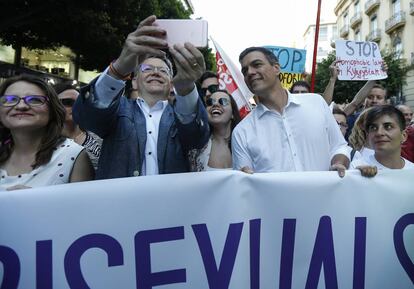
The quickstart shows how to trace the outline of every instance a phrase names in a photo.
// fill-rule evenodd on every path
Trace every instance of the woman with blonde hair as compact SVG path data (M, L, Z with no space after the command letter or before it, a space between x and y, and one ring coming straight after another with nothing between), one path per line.
M351 162L353 158L358 158L361 156L368 156L373 154L375 152L370 147L367 141L367 135L365 131L365 122L367 114L370 109L366 109L360 114L356 120L354 125L351 131L351 133L348 139L349 144L352 148L351 157ZM355 153L358 152L358 154Z

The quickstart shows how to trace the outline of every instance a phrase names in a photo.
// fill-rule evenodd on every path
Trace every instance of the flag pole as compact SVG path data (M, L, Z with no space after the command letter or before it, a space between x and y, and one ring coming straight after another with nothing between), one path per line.
M316 67L316 61L318 46L319 29L320 23L320 14L321 4L321 0L318 0L318 5L316 23L315 33L314 42L314 46L313 57L312 68L311 87L311 92L314 92L315 83Z

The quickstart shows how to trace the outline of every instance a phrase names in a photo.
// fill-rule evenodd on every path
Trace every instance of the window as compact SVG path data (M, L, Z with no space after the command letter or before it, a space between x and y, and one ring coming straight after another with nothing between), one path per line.
M375 15L373 15L370 20L370 30L371 32L377 30L378 25L377 20L377 16Z
M395 14L401 11L401 5L400 0L392 0L392 10L393 14Z
M349 19L348 12L346 12L343 17L343 22L344 26L349 25Z
M359 29L358 28L355 32L355 41L361 41L361 34Z
M360 5L359 1L356 1L354 5L354 13L355 15L359 13L360 11L360 7L359 3Z
M327 32L327 28L326 26L324 27L320 27L319 32L319 41L327 41L328 31Z
M401 38L397 35L393 40L393 42L392 42L394 50L398 58L400 58L402 57L403 49Z

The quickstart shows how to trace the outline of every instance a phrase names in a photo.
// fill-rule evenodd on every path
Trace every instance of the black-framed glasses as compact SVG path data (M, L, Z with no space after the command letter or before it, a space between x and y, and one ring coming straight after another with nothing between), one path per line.
M72 107L74 105L75 101L74 99L68 98L62 98L64 99L60 99L61 103L66 107Z
M149 64L147 64L143 63L139 65L139 70L143 73L159 73L169 77L171 76L171 72L169 68L165 67L154 66Z
M219 104L223 106L226 106L230 104L230 100L228 98L222 97L218 99L210 98L209 97L206 101L206 105L208 106L212 106L218 103Z
M212 94L219 90L219 85L213 84L205 88L201 88L200 93L201 91L201 96L205 96L208 90L211 94Z
M27 105L32 107L36 106L40 106L46 103L50 99L46 96L40 95L27 95L22 97L15 95L2 95L4 96L0 96L0 106L11 107L16 106L23 98L23 100Z

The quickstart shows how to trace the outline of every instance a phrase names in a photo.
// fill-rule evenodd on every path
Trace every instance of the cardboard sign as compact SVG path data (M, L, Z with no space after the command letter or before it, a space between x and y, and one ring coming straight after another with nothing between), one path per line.
M360 80L362 81L383 79L387 78L387 73L382 69L383 62L378 44L374 42L353 41L345 40L336 40L336 59L340 61L338 64L340 71L338 77L339 80Z

